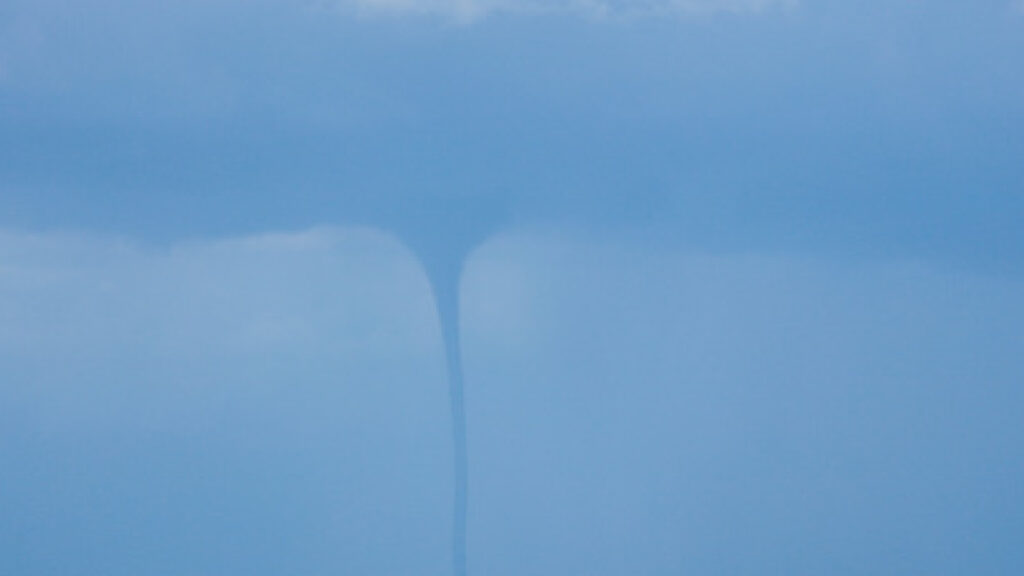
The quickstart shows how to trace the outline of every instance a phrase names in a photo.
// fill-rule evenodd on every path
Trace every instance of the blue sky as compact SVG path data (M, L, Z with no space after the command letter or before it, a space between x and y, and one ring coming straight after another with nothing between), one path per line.
M764 573L774 566L795 574L929 571L936 574L1013 573L1024 562L1017 542L1024 506L1017 489L1024 467L1019 451L1024 303L1021 281L902 262L856 264L782 254L741 256L689 251L607 234L599 238L537 230L500 235L481 246L466 265L462 303L470 461L469 572L493 574ZM341 228L187 243L165 252L119 241L13 234L3 236L0 349L3 360L0 524L4 570L23 574L285 573L449 574L451 452L443 353L427 282L409 253L392 238L371 230Z
M16 574L450 574L452 457L443 341L423 266L465 255L460 304L469 438L469 569L477 574L1018 574L1024 566L1016 537L1024 528L1022 437L1024 320L1024 7L1014 2L847 3L807 0L556 0L401 0L152 2L17 0L0 5L0 460L0 572Z

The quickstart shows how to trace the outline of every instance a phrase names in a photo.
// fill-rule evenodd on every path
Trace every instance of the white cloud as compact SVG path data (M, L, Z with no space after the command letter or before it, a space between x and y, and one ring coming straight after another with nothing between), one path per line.
M428 15L449 18L461 22L471 22L490 15L505 13L527 14L550 13L570 14L593 18L647 16L668 16L720 12L740 13L757 12L772 9L786 9L794 7L799 0L564 0L341 0L341 5L366 14L395 15Z

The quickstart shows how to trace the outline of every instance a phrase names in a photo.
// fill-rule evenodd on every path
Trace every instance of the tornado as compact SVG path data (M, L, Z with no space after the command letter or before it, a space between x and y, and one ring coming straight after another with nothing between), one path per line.
M467 439L464 391L464 378L460 346L459 303L459 282L461 275L461 265L453 271L446 273L429 274L437 315L440 325L446 362L452 433L454 489L453 499L452 542L452 564L454 576L466 576L466 544L468 492Z
M419 263L428 281L433 298L444 351L451 420L453 471L453 501L451 531L452 572L454 576L467 576L468 461L467 446L467 424L464 388L465 381L461 347L460 286L466 262L474 251L503 227L506 220L506 208L490 200L466 196L441 202L437 201L412 209L407 205L403 208L417 218L398 222L394 226L399 238L409 249Z

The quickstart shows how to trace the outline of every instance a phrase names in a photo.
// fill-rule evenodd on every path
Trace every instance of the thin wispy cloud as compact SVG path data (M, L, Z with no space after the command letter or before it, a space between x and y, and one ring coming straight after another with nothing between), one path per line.
M504 14L535 15L546 14L571 15L588 18L653 17L673 17L720 12L731 13L756 13L771 10L790 9L798 5L798 0L648 0L634 1L612 0L557 0L547 1L525 0L341 0L340 6L366 15L401 16L415 15L448 18L465 23L476 21L489 16Z

